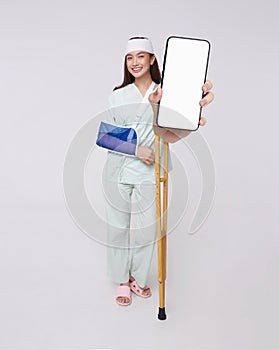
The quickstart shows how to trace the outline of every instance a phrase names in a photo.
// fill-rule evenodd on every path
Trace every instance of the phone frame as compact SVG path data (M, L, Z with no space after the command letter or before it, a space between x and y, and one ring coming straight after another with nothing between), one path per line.
M170 39L175 38L182 39L186 39L200 41L204 41L208 43L208 50L206 66L204 79L204 83L206 82L208 67L209 63L209 59L211 47L211 45L209 41L205 39L196 38L172 35L168 37L166 41L164 54L163 65L161 87L163 89L164 76L166 63L167 57L168 44L170 40ZM198 125L196 129L184 129L161 126L158 123L158 119L160 107L160 101L159 100L158 104L158 108L156 118L156 123L158 127L170 129L179 130L183 130L196 131L199 127L199 123L198 121ZM199 121L200 121L201 117L202 107L200 107L199 117ZM201 99L205 96L204 92L202 90L201 95Z

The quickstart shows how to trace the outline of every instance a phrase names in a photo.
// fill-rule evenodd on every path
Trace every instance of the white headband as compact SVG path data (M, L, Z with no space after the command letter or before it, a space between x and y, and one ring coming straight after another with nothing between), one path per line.
M133 39L128 41L126 47L125 54L124 52L125 57L128 53L135 51L139 51L140 50L148 52L152 54L154 54L154 51L153 46L150 40L150 39L145 38L147 39Z

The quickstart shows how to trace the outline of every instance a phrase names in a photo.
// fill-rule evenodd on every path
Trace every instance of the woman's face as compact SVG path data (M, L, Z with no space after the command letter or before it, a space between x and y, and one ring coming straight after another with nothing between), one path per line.
M153 64L155 60L155 56L150 56L150 54L144 51L134 51L132 52L127 54L126 57L126 62L128 71L136 78L140 78L147 74L150 74L150 65L152 65Z

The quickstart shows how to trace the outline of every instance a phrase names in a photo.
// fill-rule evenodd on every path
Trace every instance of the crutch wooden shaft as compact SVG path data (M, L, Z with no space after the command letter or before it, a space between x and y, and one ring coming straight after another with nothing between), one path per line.
M157 225L158 247L158 269L159 291L159 312L158 317L161 321L166 319L165 308L165 291L166 269L166 241L167 219L168 192L168 171L167 173L168 165L168 144L166 141L164 144L164 175L165 176L161 177L160 161L160 137L155 136L155 151L156 173L156 209ZM163 214L162 216L161 203L161 182L163 182Z
M162 232L162 240L164 256L163 255L164 260L163 264L164 272L163 270L164 279L166 279L166 263L167 255L166 257L167 251L166 253L167 233L167 218L168 198L168 144L165 140L164 145L164 172L163 193L163 211Z
M158 250L158 277L160 285L163 282L161 264L162 266L162 247L161 232L162 234L161 227L161 195L160 174L160 137L156 136L155 137L155 155L156 177L156 208L157 228Z

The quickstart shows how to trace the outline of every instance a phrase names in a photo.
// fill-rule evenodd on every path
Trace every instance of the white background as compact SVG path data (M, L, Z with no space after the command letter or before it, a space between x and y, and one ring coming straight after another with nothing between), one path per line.
M161 1L127 1L103 2L66 0L48 1L2 1L0 2L1 120L0 136L1 152L0 339L0 349L80 350L109 348L115 350L141 349L214 350L274 350L279 348L278 331L278 244L278 115L277 111L278 89L278 6L276 1L174 1L166 3ZM216 196L210 216L199 232L192 236L187 234L189 218L185 218L168 240L167 321L157 321L158 293L155 256L148 282L154 294L149 300L134 298L131 307L119 307L114 300L116 286L106 278L105 248L82 233L72 221L64 202L62 176L64 158L71 140L86 121L106 108L108 95L114 86L122 81L123 52L129 36L148 35L153 43L161 66L165 40L170 34L208 39L212 45L208 76L214 83L215 102L203 111L209 122L200 131L210 146L216 167Z

